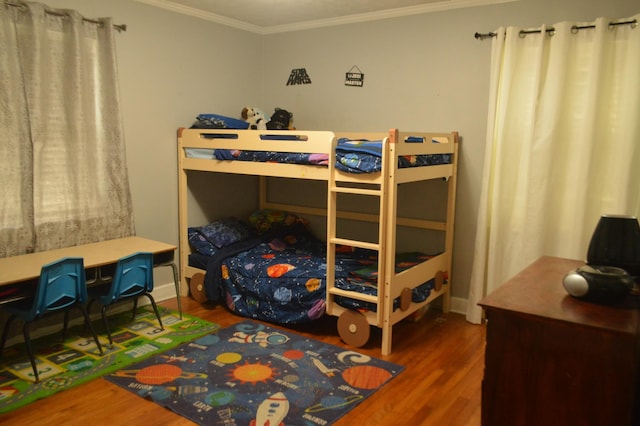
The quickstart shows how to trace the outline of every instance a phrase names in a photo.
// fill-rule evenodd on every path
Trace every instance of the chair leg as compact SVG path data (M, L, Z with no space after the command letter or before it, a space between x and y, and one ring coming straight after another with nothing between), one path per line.
M30 360L34 374L36 384L39 382L39 377L36 363L31 343L30 334L29 330L30 322L25 322L23 329L23 331L26 347Z
M91 323L90 318L87 311L83 305L78 305L78 307L82 312L85 319L85 328L89 328L98 348L101 356L104 354L103 350L97 335Z
M102 311L102 318L107 334L109 340L109 344L111 347L113 343L112 341L112 337L110 332L109 325L107 319L107 306L103 304Z
M8 336L9 329L11 324L16 317L15 315L11 315L7 320L4 327L1 341L0 342L0 356L2 356Z
M159 324L161 330L165 330L164 329L160 315L156 304L154 299L151 294L147 293L144 293L144 295L148 297L151 303L154 310L156 316L158 320Z
M69 310L65 310L64 315L63 331L62 335L62 339L63 343L65 341L67 336L66 336L68 325Z
M86 306L86 310L87 314L89 317L90 319L90 313L91 307L95 299L91 299L87 302ZM85 322L83 331L86 333L87 329L87 323Z
M178 307L180 319L182 319L182 306L181 297L180 282L177 265L173 262L169 265L171 266L173 271L174 281L176 293Z
M133 304L132 317L132 321L134 321L136 316L137 310L138 298L137 296L133 298Z

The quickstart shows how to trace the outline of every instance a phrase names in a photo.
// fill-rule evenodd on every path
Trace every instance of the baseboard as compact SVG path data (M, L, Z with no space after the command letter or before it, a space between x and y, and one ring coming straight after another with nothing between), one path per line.
M166 300L173 299L177 296L176 293L175 285L173 281L165 284L160 285L156 285L152 294L157 303Z
M456 313L464 315L466 315L467 311L467 309L468 299L459 298L455 297L451 297L450 300L450 311Z

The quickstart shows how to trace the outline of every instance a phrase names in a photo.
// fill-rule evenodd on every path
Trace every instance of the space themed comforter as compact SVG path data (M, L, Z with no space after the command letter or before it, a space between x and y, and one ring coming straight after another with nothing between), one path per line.
M353 140L345 138L338 139L336 150L336 162L335 167L342 171L350 173L371 173L380 171L382 164L382 148L383 144L381 140L372 141L368 140ZM398 168L417 167L451 163L451 154L430 154L428 155L422 155L402 156L398 157ZM413 140L410 138L409 142L417 143L422 142L422 138L417 138Z
M367 140L353 140L340 138L336 148L336 168L342 171L350 173L372 173L381 171L382 161L382 140L371 141ZM227 160L284 163L327 166L328 162L328 154L300 153L222 149L216 149L213 154L214 158L220 160ZM402 156L398 158L398 168L427 166L451 163L451 154L430 154L423 155Z
M344 290L352 291L375 296L377 295L377 262L376 253L372 252L370 258L358 260L359 267L350 270L346 280L336 280L336 286ZM409 252L407 253L397 253L395 261L395 272L399 273L416 265L426 261L434 256L416 252ZM368 311L375 311L377 308L376 304L340 296L336 296L335 300L337 304L352 309ZM432 279L412 289L412 302L416 303L420 303L426 300L429 296L435 285L435 279ZM394 311L400 307L400 300L395 298L393 306Z
M227 160L246 161L261 162L282 163L326 166L328 163L328 154L298 153L263 151L229 150L231 149L216 149L214 152L214 157L219 160Z
M326 244L314 237L304 226L295 226L266 233L260 236L247 239L217 251L207 262L205 280L205 290L208 300L215 302L224 302L230 310L241 316L282 324L295 324L313 321L321 317L325 310L326 282ZM338 279L346 279L348 271L356 269L360 264L352 257L338 257L336 264Z
M321 317L325 311L326 283L326 244L316 238L304 227L291 227L244 240L218 251L206 261L205 291L209 301L225 303L230 310L241 316L281 324L298 324L312 321ZM336 253L336 287L373 295L377 294L376 251L346 247ZM428 259L425 255L418 253L398 254L396 266L398 272ZM376 310L376 305L341 297L335 301L346 307L356 309ZM418 302L426 300L434 286L431 281L413 290L413 301Z

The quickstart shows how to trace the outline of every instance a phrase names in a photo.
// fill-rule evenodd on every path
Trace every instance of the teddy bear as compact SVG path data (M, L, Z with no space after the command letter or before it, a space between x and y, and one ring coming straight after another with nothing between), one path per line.
M292 130L296 129L292 127L293 114L284 109L278 108L276 107L274 112L271 117L271 118L266 124L267 129L272 130Z
M251 107L244 107L242 110L241 115L244 120L249 123L249 128L255 130L262 130L267 129L267 123L268 119L265 115L259 108Z

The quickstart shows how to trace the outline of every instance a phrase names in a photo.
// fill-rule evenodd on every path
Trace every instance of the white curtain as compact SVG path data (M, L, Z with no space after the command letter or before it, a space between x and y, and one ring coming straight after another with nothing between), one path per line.
M5 3L0 6L0 122L0 180L2 187L0 199L0 257L69 246L134 234L132 206L129 189L119 102L113 25L110 19L88 20L72 10L54 10L38 3L23 2L20 6Z
M500 28L492 42L490 97L484 171L467 316L470 322L481 323L482 311L478 304L481 299L540 256L547 255L584 260L591 235L601 214L640 215L640 30L637 16L617 21L637 23L613 25L611 19L603 17L592 23L561 22L532 33L516 27Z

